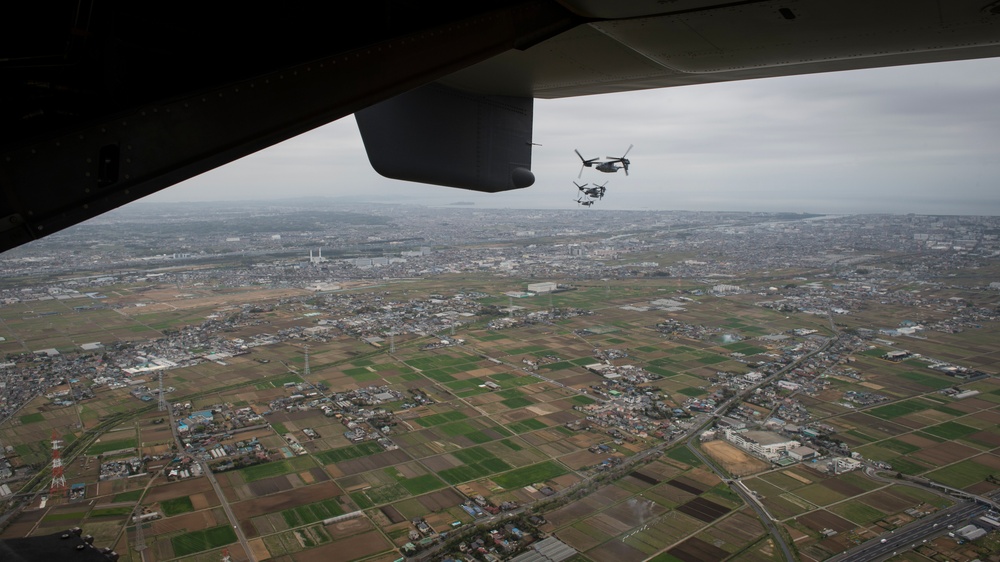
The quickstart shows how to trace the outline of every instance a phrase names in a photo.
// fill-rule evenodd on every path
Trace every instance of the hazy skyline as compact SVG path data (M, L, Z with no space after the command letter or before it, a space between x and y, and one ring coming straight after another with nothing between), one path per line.
M999 214L1000 142L1000 59L995 58L661 89L535 102L533 169L537 181L531 187L498 195L381 178L369 165L353 115L172 187L145 199L149 201L207 201L321 196L439 205L468 200L484 207L576 208L574 182L607 183L607 195L593 209L730 210L842 213ZM602 173L586 168L581 179L577 148L587 158L621 155L632 143L630 175ZM447 154L441 155L441 166L448 166Z

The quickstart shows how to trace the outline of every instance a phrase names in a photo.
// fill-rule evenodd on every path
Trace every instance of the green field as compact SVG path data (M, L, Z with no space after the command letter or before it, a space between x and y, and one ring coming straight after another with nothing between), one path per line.
M702 464L698 457L686 447L682 446L673 448L666 452L666 456L670 458L681 462L691 466L699 466Z
M885 514L873 507L857 501L847 501L828 508L828 510L839 515L859 525L869 524L883 518Z
M936 390L953 386L959 381L946 375L942 375L910 371L901 374L898 376Z
M382 447L376 443L372 442L364 442L357 445L320 452L313 455L323 464L329 464L369 456L383 451Z
M415 419L415 421L423 427L431 427L443 424L467 419L467 416L461 412L455 411L443 412L445 413L434 414Z
M314 464L310 457L295 457L295 458L269 462L248 467L238 470L246 482L251 482L270 477L277 476L308 469L314 467Z
M290 528L298 527L344 514L345 512L336 500L332 499L322 501L303 505L288 509L280 512L282 517Z
M874 408L870 410L871 414L884 419L891 419L930 408L932 406L922 401L914 400L909 400Z
M192 502L188 496L176 498L161 501L160 504L165 516L169 517L180 514L193 511L194 509Z
M21 424L28 424L40 422L44 421L44 416L40 413L33 413L20 416L19 419Z
M979 431L977 428L970 427L956 422L946 422L935 426L924 428L925 432L947 440L954 440Z
M236 542L237 538L235 532L228 524L207 529L186 533L170 539L175 556L184 556L220 547Z
M463 466L442 470L437 474L449 484L456 484L485 477L498 472L503 472L512 468L509 464L498 458L482 447L475 447L454 452L453 455L462 462Z
M134 448L137 446L137 442L135 438L128 439L125 439L109 441L101 441L96 443L87 449L87 454L94 456L106 453L107 452Z
M516 489L536 483L540 483L550 479L567 473L569 471L552 461L545 461L540 463L523 467L491 478L495 483L507 489Z
M1000 476L1000 471L991 468L975 462L974 459L969 459L932 472L927 473L926 477L946 485L958 488L965 488L982 481L991 475L996 476Z

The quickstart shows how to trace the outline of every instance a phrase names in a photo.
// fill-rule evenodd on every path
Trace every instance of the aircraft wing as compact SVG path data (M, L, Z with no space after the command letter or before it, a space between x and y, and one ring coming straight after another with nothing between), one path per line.
M263 9L240 3L175 1L164 7L154 3L35 3L25 6L24 15L7 19L0 53L0 251L59 230L355 112L374 169L389 177L484 191L498 191L530 186L532 100L819 72L1000 56L1000 0L729 0L515 0L442 1L376 0L339 5L332 20L324 7L300 5Z

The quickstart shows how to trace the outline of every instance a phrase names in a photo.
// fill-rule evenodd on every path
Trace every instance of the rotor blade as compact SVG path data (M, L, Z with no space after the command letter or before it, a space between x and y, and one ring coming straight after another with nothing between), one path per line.
M582 177L582 172L584 168L583 164L580 169L580 171L578 175L578 179Z
M581 161L586 162L586 161L576 148L574 151L578 156L581 160Z
M628 152L632 149L634 145L630 144L629 148L626 151L623 155L622 158L624 159L626 155L627 157Z

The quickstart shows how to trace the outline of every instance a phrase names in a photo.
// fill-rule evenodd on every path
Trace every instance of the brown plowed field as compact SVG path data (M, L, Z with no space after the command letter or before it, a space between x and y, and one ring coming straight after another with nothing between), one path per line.
M821 481L820 484L825 487L845 496L857 496L863 494L864 490L848 482L834 478Z
M611 516L631 528L637 527L660 515L666 511L664 507L651 501L641 498L630 498L630 499L609 508L603 513Z
M578 530L571 527L559 531L558 535L561 540L581 552L593 548L602 542L592 535Z
M886 490L879 490L860 497L858 500L888 514L897 513L913 506L913 500L902 496L896 495Z
M379 532L375 531L354 536L295 554L295 561L300 562L328 562L336 560L354 560L373 555L393 547Z
M678 507L677 510L707 523L715 520L729 512L731 509L701 497L697 497L689 502Z
M205 493L209 497L214 497L215 495L210 482L207 477L198 477L174 482L152 487L143 499L143 503L150 502L154 502L191 495L199 493Z
M953 442L944 442L912 453L913 456L937 466L941 466L955 462L972 456L978 453L978 450L968 446Z
M853 529L855 525L839 516L824 510L818 510L810 513L799 516L796 520L818 532L827 528L831 528L839 533Z
M699 495L704 491L701 487L694 485L682 477L666 482L671 486L694 495Z
M729 553L707 542L696 537L693 537L686 540L677 546L666 551L671 555L685 562L716 562L724 559L728 557Z
M280 493L256 498L232 504L232 508L238 520L245 520L257 516L280 511L301 505L315 502L341 495L343 491L333 481L329 481L314 485L295 489Z
M158 520L151 522L152 534L157 535L183 530L189 532L214 527L227 522L224 516L220 518L216 516L215 510L204 510L206 511L193 512Z
M417 497L419 502L430 511L440 511L460 505L465 499L451 488L447 488Z
M586 556L598 562L638 562L646 559L647 557L644 553L626 544L620 540L614 539L595 549L586 552Z

